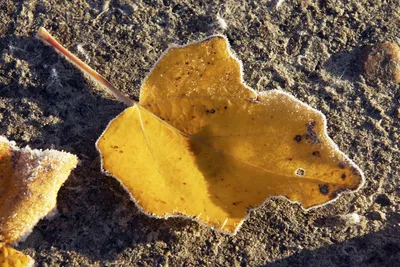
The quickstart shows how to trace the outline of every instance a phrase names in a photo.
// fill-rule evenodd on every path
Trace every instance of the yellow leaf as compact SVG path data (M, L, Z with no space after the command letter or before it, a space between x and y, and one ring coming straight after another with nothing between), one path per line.
M205 224L229 233L235 233L247 216L249 209L257 207L270 197L281 196L299 203L306 209L319 206L335 200L344 191L358 190L364 183L363 173L351 160L342 153L328 136L326 130L326 120L323 114L286 93L274 90L259 94L243 84L240 62L231 55L226 38L215 36L202 42L170 49L164 54L146 79L141 89L140 102L127 109L112 121L97 142L97 147L100 151L104 170L118 179L141 209L147 214L164 218L177 215L190 216ZM123 95L99 74L62 47L47 31L41 28L38 34L39 38L52 46L86 74L108 90L119 100L131 106L132 101Z
M44 217L54 210L56 206L56 199L58 191L69 175L71 170L77 165L77 157L69 153L52 150L39 151L41 150L32 150L28 147L21 149L15 146L15 142L10 142L6 139L0 136L0 241L11 243L17 242L27 236L40 219Z
M102 159L103 168L119 180L139 206L148 214L160 217L183 215L197 218L200 222L229 233L235 233L251 209L260 205L268 198L275 196L283 196L292 201L298 202L306 209L327 203L337 198L345 190L356 190L363 184L364 178L360 169L340 151L326 133L326 122L323 114L285 93L275 90L258 94L243 84L240 63L231 54L225 37L216 36L199 43L169 49L156 65L145 81L141 89L140 102L129 108L112 121L97 143Z
M24 267L33 266L34 262L34 260L30 257L20 252L5 244L0 242L0 267Z

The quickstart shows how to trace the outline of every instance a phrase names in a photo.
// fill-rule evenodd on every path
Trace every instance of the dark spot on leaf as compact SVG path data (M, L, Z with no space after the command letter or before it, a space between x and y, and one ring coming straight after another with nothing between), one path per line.
M48 165L43 168L44 170L44 172L49 172L53 170L53 166L49 165Z
M351 172L355 175L359 175L359 172L357 168L353 166L350 167Z
M319 151L314 151L313 150L312 155L317 157L321 157L321 155Z
M197 117L195 116L194 114L192 117L193 119Z
M235 206L241 203L243 201L239 201L238 202L234 202L231 204Z
M120 150L119 153L124 153L123 150Z
M329 186L326 184L321 184L323 185L319 185L319 189L320 191L323 195L327 195L329 192Z
M113 149L118 149L120 147L116 146L112 146Z
M338 166L340 169L344 169L345 168L345 164L343 162L339 162L338 165Z
M302 136L300 135L296 135L294 139L296 142L300 142L302 140Z
M186 185L186 182L183 182L183 185Z
M316 125L315 121L310 121L307 125L306 123L306 127L308 134L306 135L306 139L311 141L314 144L316 144L320 143L320 139L319 141L318 136L315 130L315 125Z
M344 172L341 176L342 179L344 180L346 178L346 174Z
M224 109L227 109L229 107L225 106Z
M211 109L209 112L212 114L214 114L216 112L215 109Z

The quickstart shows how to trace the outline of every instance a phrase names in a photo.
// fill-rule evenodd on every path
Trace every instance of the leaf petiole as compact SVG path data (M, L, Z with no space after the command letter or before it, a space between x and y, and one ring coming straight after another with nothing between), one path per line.
M133 106L136 102L123 94L102 76L97 72L61 45L58 41L53 38L47 30L41 27L37 33L37 37L43 42L51 46L59 53L63 56L73 64L79 69L86 74L93 80L97 83L104 87L116 97L120 101L129 106Z

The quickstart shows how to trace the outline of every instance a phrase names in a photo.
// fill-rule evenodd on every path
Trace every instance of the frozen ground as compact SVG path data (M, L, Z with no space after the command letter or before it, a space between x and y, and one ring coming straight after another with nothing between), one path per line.
M20 1L0 0L0 134L17 142L19 146L28 145L34 148L53 148L74 153L80 158L80 164L59 193L58 203L59 213L52 221L43 220L19 249L33 257L40 266L105 266L109 265L186 266L208 265L231 266L297 266L395 266L400 261L400 215L399 180L400 90L398 85L379 82L366 83L359 68L360 48L364 45L388 41L400 43L400 1L354 1L234 1L131 1L97 1L85 0L63 1L41 0ZM342 150L364 170L367 181L365 187L357 193L341 197L339 201L306 213L299 206L283 200L270 200L250 217L235 237L229 237L185 219L162 220L149 218L139 212L116 180L100 173L100 161L94 143L109 121L123 110L124 106L96 86L50 48L43 45L34 36L40 26L44 26L63 44L97 70L130 97L137 99L141 82L161 53L171 44L184 44L217 33L225 34L244 65L244 77L248 85L258 90L282 89L323 112L327 116L329 134Z

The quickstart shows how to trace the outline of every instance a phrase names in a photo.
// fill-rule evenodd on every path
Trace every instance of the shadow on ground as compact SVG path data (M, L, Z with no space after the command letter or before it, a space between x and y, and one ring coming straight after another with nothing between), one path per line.
M52 220L42 220L34 229L33 233L19 247L23 249L33 248L36 252L40 246L41 254L34 256L38 262L56 263L49 261L52 249L56 248L63 252L75 251L86 256L93 261L112 259L123 249L142 243L147 243L151 232L157 230L159 239L172 240L168 232L172 225L184 225L196 224L183 219L158 220L150 218L140 213L127 194L115 179L101 173L99 155L95 147L95 142L110 121L126 107L122 104L106 98L96 91L95 87L77 70L51 48L44 45L38 39L9 35L0 40L0 66L0 80L2 113L0 133L17 142L20 147L27 145L40 149L50 148L67 151L77 155L80 162L60 191L58 197L58 213Z
M400 229L397 224L400 219L400 215L393 215L388 219L387 224L393 226L388 226L382 230L374 233L371 233L328 246L313 250L303 250L293 255L270 264L269 267L298 266L397 266L400 259L400 245L398 241L400 237Z
M360 81L359 77L362 73L361 64L359 59L360 55L360 48L354 48L349 51L344 51L333 55L323 64L323 68L337 78L346 80L352 82L358 82Z

